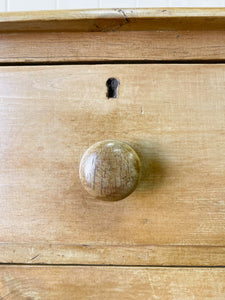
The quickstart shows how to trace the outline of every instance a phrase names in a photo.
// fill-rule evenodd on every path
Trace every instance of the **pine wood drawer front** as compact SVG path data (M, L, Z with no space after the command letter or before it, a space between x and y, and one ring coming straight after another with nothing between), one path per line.
M73 263L139 265L223 265L225 261L225 161L224 157L225 135L225 95L224 91L225 77L225 64L123 64L117 65L20 66L0 67L0 151L1 155L0 174L0 208L1 212L0 263ZM127 142L133 146L141 158L143 169L142 179L136 191L124 200L115 202L95 200L81 186L78 172L80 160L85 150L94 143L105 139L116 139ZM106 82L109 77L116 77L120 82L118 99L106 99Z
M225 284L224 279L225 273L224 269L218 268L158 268L136 267L92 267L88 266L84 267L74 266L64 267L50 266L7 266L0 266L0 298L14 300L41 299L51 300L60 299L82 299L97 299L101 300L110 299L130 299L134 300L157 299L173 300L180 299L210 299L223 300L225 292Z

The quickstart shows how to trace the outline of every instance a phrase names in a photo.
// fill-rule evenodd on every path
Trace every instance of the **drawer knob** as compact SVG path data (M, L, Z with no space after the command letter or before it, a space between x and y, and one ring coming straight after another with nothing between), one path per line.
M139 157L132 147L127 144L127 143L115 140L108 140L99 142L91 146L84 154L80 163L79 174L81 182L84 187L92 196L106 200L114 201L123 199L133 192L137 186L141 175L141 165Z

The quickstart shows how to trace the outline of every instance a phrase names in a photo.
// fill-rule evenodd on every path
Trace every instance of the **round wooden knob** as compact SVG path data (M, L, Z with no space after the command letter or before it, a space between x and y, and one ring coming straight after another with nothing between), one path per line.
M84 187L91 195L104 200L120 200L126 197L134 191L137 185L141 175L141 165L140 160L137 154L127 143L113 140L108 140L99 142L91 146L84 154L81 160L79 172L81 182Z

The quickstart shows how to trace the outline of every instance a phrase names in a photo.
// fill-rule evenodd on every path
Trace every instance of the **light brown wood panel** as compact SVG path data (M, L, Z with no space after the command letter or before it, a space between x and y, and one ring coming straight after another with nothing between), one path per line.
M37 12L32 11L28 12L0 13L0 32L38 31L74 31L78 32L109 31L123 31L146 30L193 30L197 29L204 30L206 29L211 30L220 29L224 30L225 20L225 8L152 8L128 9L114 8L116 9L78 10L45 11Z
M130 32L107 32L103 33L95 32L89 33L69 32L57 33L53 32L25 33L16 33L0 34L0 63L7 63L62 62L99 61L129 61L133 60L150 61L173 60L183 61L204 60L216 60L220 61L225 59L225 31L150 31L136 32L132 31Z
M190 246L206 247L202 252L201 263L209 246L222 247L215 251L209 250L209 258L205 260L213 265L219 264L224 265L223 253L225 244L225 171L224 147L225 141L225 95L224 91L225 75L225 64L147 65L121 65L2 67L0 73L0 151L1 155L0 174L0 212L1 243L16 251L17 243L26 243L30 250L31 244L53 244L97 247L96 256L92 248L92 254L87 258L88 263L98 263L103 261L99 256L99 248L106 247L111 250L104 252L104 262L116 260L110 256L116 255L116 250L124 246L132 248L132 257L139 254L142 247L175 246L179 257L178 262L182 263L179 246L185 247L186 254ZM134 193L122 201L110 203L93 199L82 188L79 179L78 171L80 159L87 148L95 142L107 139L117 139L130 143L142 159L143 170L142 181ZM106 80L113 75L120 80L119 99L106 99ZM160 256L152 259L146 254L141 260L141 264L147 263L167 264L173 260L168 258L164 263L160 249L155 251ZM194 265L196 261L195 252L191 247L191 255L184 255L184 261ZM85 263L85 252L79 253L79 246L72 253L81 257L80 263ZM139 259L125 258L123 263L136 264ZM10 255L7 262L19 261L14 255ZM43 261L48 262L48 255L40 257ZM8 259L3 255L4 262ZM142 250L146 253L150 250Z
M1 299L13 300L24 299L66 299L99 299L135 299L161 299L165 300L174 299L212 299L223 300L225 293L225 269L215 268L145 268L135 267L131 268L127 267L124 268L118 267L40 267L34 266L30 267L18 266L0 266L0 295Z
M221 266L225 265L225 247L219 246L189 246L185 245L181 246L173 245L151 245L147 246L143 245L138 246L136 245L91 245L85 244L81 245L73 244L56 244L40 243L38 244L33 242L32 244L26 243L0 243L0 263L37 264L81 264L86 265L90 264L107 265L125 265L154 266L158 265L163 266Z

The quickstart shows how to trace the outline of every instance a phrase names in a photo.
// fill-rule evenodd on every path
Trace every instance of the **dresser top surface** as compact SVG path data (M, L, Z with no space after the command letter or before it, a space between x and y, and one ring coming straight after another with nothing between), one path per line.
M178 29L191 30L203 30L207 29L212 30L224 29L225 17L225 8L142 8L126 9L116 8L114 9L100 9L78 10L37 11L23 12L0 13L0 32L40 31L62 31L89 32L125 31L162 30L174 30Z

